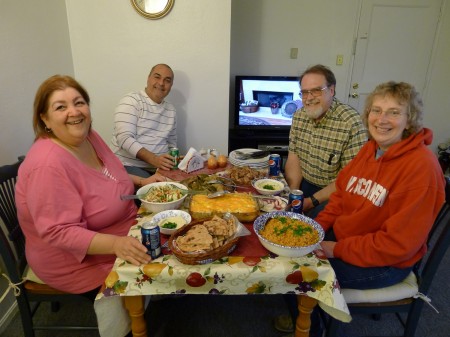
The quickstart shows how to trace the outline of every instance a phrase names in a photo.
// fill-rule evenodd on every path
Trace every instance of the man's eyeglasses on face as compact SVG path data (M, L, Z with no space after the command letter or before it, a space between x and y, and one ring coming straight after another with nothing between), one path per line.
M389 110L385 110L384 113L385 117L389 119L397 119L404 114L404 113L400 111L397 109L387 109ZM371 107L370 109L369 107L369 114L373 115L371 116L379 117L383 114L383 110L379 108L375 107Z
M317 97L321 95L324 90L328 88L328 86L325 86L321 88L316 88L309 90L301 90L299 93L300 98L307 98L310 93L313 97Z

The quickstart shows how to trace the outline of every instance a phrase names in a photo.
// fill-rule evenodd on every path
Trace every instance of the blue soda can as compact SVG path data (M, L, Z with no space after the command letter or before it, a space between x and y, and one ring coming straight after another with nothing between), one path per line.
M142 244L147 247L147 253L154 259L158 258L161 254L160 231L158 225L151 221L143 223L141 227L142 240Z
M291 190L289 196L288 204L291 205L291 212L303 214L303 208L304 196L302 191L300 190Z
M271 176L279 176L281 171L281 158L279 154L271 154L269 158L269 170L268 175Z

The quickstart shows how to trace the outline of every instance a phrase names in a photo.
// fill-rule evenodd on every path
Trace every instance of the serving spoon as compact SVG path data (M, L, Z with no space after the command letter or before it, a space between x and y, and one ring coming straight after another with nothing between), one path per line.
M145 198L145 197L149 192L146 193L133 195L121 195L120 198L122 200L141 199ZM190 194L192 195L197 194L204 194L204 192L203 191L187 190L182 189L175 185L171 184L169 184L173 187L179 190L183 195Z

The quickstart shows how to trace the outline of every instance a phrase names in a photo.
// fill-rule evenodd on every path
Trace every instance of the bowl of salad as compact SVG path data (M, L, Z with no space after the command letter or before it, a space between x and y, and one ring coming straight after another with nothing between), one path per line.
M157 182L145 185L138 189L137 195L141 196L139 200L141 201L143 207L148 211L154 213L163 212L161 211L179 209L188 195L188 189L185 185L175 182Z

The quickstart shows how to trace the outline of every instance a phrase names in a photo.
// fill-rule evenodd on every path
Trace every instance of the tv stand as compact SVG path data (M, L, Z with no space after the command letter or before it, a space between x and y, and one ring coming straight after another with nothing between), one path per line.
M230 152L242 148L252 148L271 151L269 153L275 153L280 155L282 160L282 172L284 172L284 165L286 161L288 153L289 137L289 130L253 130L229 129L228 150Z

